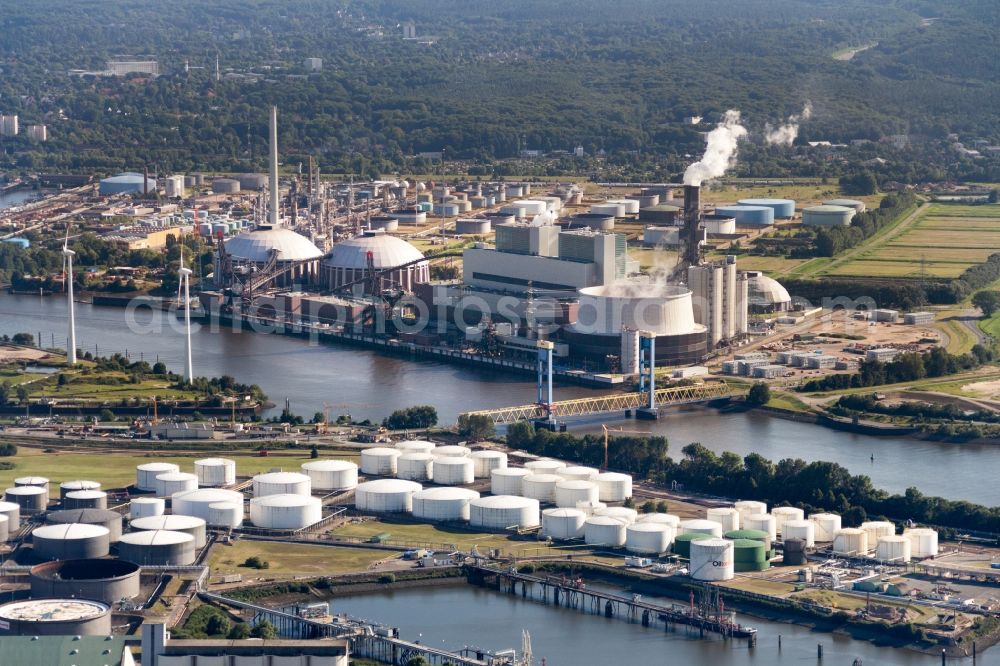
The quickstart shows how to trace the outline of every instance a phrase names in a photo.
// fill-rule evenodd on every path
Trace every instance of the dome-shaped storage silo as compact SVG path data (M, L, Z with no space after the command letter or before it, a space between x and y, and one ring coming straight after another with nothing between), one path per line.
M4 501L15 503L19 506L22 513L40 512L46 509L48 502L48 492L45 488L38 486L21 486L5 489Z
M363 450L362 449L360 469L365 475L381 476L394 476L397 472L397 459L403 452L399 450L385 447L375 447Z
M203 548L206 543L206 519L191 516L170 514L170 515L153 516L131 520L130 525L133 531L150 531L165 530L190 534L195 539L195 548Z
M162 498L146 497L137 497L130 500L129 515L131 519L141 518L151 516L163 515L165 511L165 500Z
M554 498L556 506L562 508L575 508L580 503L593 504L599 502L599 488L597 484L591 481L579 479L565 479L556 484L554 492Z
M723 532L729 532L740 528L740 514L737 509L730 507L713 507L706 510L706 519L714 522L719 523Z
M428 453L434 451L437 446L434 442L423 440L405 440L394 443L393 447L404 453L409 452L423 452Z
M555 501L555 486L564 479L556 474L534 473L526 476L521 479L521 494L525 497L534 499L542 502L551 503Z
M206 458L194 461L195 476L196 475L199 486L216 487L236 484L236 464L234 460L223 458Z
M565 463L561 461L548 459L528 461L524 464L524 468L529 470L535 474L553 474L559 469L566 467Z
M250 519L254 526L267 529L299 530L319 522L322 518L322 503L319 498L293 493L284 493L256 497L250 500L249 507Z
M435 456L439 458L444 457L467 457L471 454L471 450L468 447L456 445L437 446L433 452Z
M666 524L651 522L626 525L625 547L630 552L642 554L660 554L667 551L672 544L675 534L674 528Z
M733 557L734 571L739 572L764 571L770 567L769 552L764 542L758 540L744 539L734 539L733 544Z
M109 543L115 543L121 538L123 518L119 513L105 509L87 508L67 509L50 512L46 515L46 522L50 524L75 524L97 525L108 529Z
M58 560L100 558L108 555L110 546L110 533L107 528L99 525L76 523L67 524L50 524L39 527L32 531L33 555L40 560Z
M668 525L676 529L674 530L679 531L678 529L681 521L680 517L672 514L664 513L647 513L638 515L636 522L639 523L656 523Z
M62 503L63 509L107 509L107 493L101 490L80 490L78 491L68 492L63 499Z
M191 534L164 530L133 532L123 535L118 545L118 554L120 559L144 566L186 566L194 564L196 557L195 539Z
M568 480L582 480L587 481L594 480L600 472L596 469L591 467L581 466L571 466L557 469L554 473Z
M505 530L515 528L532 528L540 525L540 513L539 502L532 498L503 495L478 498L470 502L470 525L474 527L481 527L496 530Z
M595 479L599 488L599 500L603 502L622 502L632 496L632 479L631 475L614 472L605 472L597 475Z
M791 539L800 540L804 543L806 548L811 548L815 547L816 541L816 522L809 520L785 520L782 539L786 542Z
M742 500L734 503L733 506L740 516L741 524L743 519L751 515L760 514L766 514L768 508L766 503L753 500Z
M49 487L50 481L48 478L39 476L23 476L14 479L14 487L33 486L42 487L47 491Z
M432 488L422 490L414 494L412 500L412 509L414 517L430 521L469 522L471 514L470 503L481 496L478 492L462 488Z
M740 199L737 204L745 206L759 206L771 208L774 212L774 218L783 219L789 219L794 218L796 202L790 199L752 198L748 199Z
M64 499L67 493L85 490L101 490L101 485L99 482L87 480L74 480L72 481L67 481L60 484L60 500Z
M889 521L865 521L859 527L868 534L868 543L871 548L878 543L879 538L886 536L891 536L895 535L895 524Z
M340 460L316 460L304 463L301 467L304 473L310 478L312 489L323 491L340 491L354 489L358 484L358 465L350 461Z
M523 490L522 485L523 478L534 473L529 469L523 468L507 468L493 469L490 476L491 480L491 493L495 495L522 495Z
M892 562L898 564L905 564L909 562L912 556L912 544L910 538L904 535L892 535L888 536L882 536L878 538L876 549L876 558L888 562Z
M634 509L626 507L612 506L606 506L602 507L595 507L593 513L596 515L615 518L627 525L635 523L638 518L638 512Z
M734 542L718 538L712 538L703 540L691 541L690 546L690 569L691 576L694 580L709 581L722 581L731 580L734 576Z
M587 517L584 512L574 508L551 508L542 511L541 520L541 535L555 540L568 540L582 538L584 534L584 523Z
M783 535L783 526L786 521L791 520L804 520L805 514L803 510L795 507L786 506L772 508L771 515L775 517L776 530L779 535ZM767 511L763 511L759 513L764 513Z
M17 503L5 501L0 501L0 514L8 518L8 528L11 533L15 532L20 529L20 507Z
M751 529L764 531L768 533L773 542L777 537L776 526L776 520L771 514L754 514L748 516L742 522L741 528Z
M176 472L180 471L179 466L173 463L159 462L151 462L138 465L136 466L137 473L135 486L138 490L152 492L156 491L156 477L161 474Z
M408 513L412 511L412 495L423 489L420 484L415 482L397 479L380 479L359 484L355 492L355 498L356 508L360 511L376 513Z
M938 556L938 534L936 530L928 528L909 528L904 530L903 535L910 539L912 557L918 559Z
M693 541L713 539L713 535L703 533L692 532L688 533L679 533L675 534L674 542L672 548L673 552L680 557L686 559L690 557L690 545Z
M680 534L696 533L703 534L707 534L714 537L721 537L723 532L722 527L718 522L701 519L682 520L678 527Z
M198 489L198 478L195 474L183 472L169 472L158 475L155 483L156 487L154 492L157 496L164 497L172 496L175 493L190 491Z
M241 526L244 518L244 508L242 503L228 502L219 502L210 504L208 508L209 516L206 523L214 527L219 527L233 529Z
M278 494L294 494L306 496L311 495L311 481L309 476L295 472L270 472L254 476L252 481L253 493L254 497L261 497Z
M803 565L807 562L806 549L806 544L802 539L786 538L783 542L783 556L782 560L784 565L789 566L799 566Z
M440 485L466 485L474 482L474 462L469 458L457 456L436 456L433 465L433 483Z
M482 479L487 478L491 478L491 472L495 469L499 469L506 468L508 461L507 454L501 451L489 450L479 450L471 453L469 457L474 461L474 477Z
M435 457L432 453L417 451L410 451L402 454L396 459L397 471L397 476L399 479L415 481L429 481L433 479L433 470Z
M626 524L618 518L598 515L588 518L584 524L584 541L589 545L612 547L620 547L625 544L626 532Z
M210 506L215 503L228 502L243 505L244 497L241 493L229 490L210 488L199 488L201 489L174 494L171 499L172 511L174 515L185 515L199 517L207 522L211 516Z
M809 516L808 519L816 524L815 534L815 541L819 543L825 543L832 542L837 531L841 529L841 516L829 513L816 513Z
M854 556L864 556L869 551L868 542L868 534L865 530L858 528L842 528L835 533L832 549L835 554Z

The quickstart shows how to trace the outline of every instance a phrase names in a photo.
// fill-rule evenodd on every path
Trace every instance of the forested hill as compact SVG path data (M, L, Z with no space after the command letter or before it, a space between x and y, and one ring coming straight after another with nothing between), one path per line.
M406 168L408 155L445 149L447 156L485 161L517 155L519 149L566 150L581 144L589 155L603 150L624 162L641 162L654 154L658 169L677 172L703 144L696 128L681 122L689 115L714 119L726 108L739 108L752 132L799 111L811 100L815 116L802 127L800 140L852 141L902 133L942 141L951 131L1000 143L1000 79L997 69L1000 4L993 0L500 0L214 0L210 3L175 0L39 1L7 4L0 17L0 113L19 113L22 124L48 122L52 139L42 147L7 140L0 165L109 170L153 162L165 169L250 169L263 164L264 106L275 102L282 108L282 149L290 158L316 153L326 171ZM69 69L101 70L109 56L146 54L159 60L163 76L153 81L69 76ZM796 169L778 150L751 148L740 168ZM434 37L433 44L402 40L401 23L414 20L419 38ZM301 64L306 56L323 58L323 70L310 75ZM875 44L846 61L833 58L838 51ZM213 76L218 54L224 75L220 83ZM982 164L957 165L977 176Z

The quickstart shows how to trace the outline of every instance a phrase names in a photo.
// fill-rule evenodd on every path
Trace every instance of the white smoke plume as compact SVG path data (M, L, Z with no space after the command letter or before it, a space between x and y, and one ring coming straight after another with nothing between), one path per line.
M768 144L773 145L780 145L791 146L798 135L800 123L810 119L812 112L811 102L807 101L801 113L789 116L785 124L775 128L769 124L765 124L765 139Z
M747 131L740 123L740 112L736 110L727 110L718 126L708 133L706 150L701 160L690 165L685 171L683 180L685 185L701 185L703 181L722 176L735 161L738 140L746 135Z

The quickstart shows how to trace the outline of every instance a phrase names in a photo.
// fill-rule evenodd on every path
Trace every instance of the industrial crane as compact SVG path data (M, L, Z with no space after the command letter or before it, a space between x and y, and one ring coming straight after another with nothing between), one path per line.
M609 431L632 434L635 434L648 436L650 433L643 431L639 431L625 430L621 427L613 429L609 428L606 424L601 424L604 438L603 445L603 462L602 471L607 471L609 464Z

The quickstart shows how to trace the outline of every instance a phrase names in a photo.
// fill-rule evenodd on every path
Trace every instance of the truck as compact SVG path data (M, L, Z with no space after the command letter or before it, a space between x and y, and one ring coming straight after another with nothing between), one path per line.
M626 557L624 561L626 567L631 568L646 568L652 566L652 560L648 558L636 557Z

